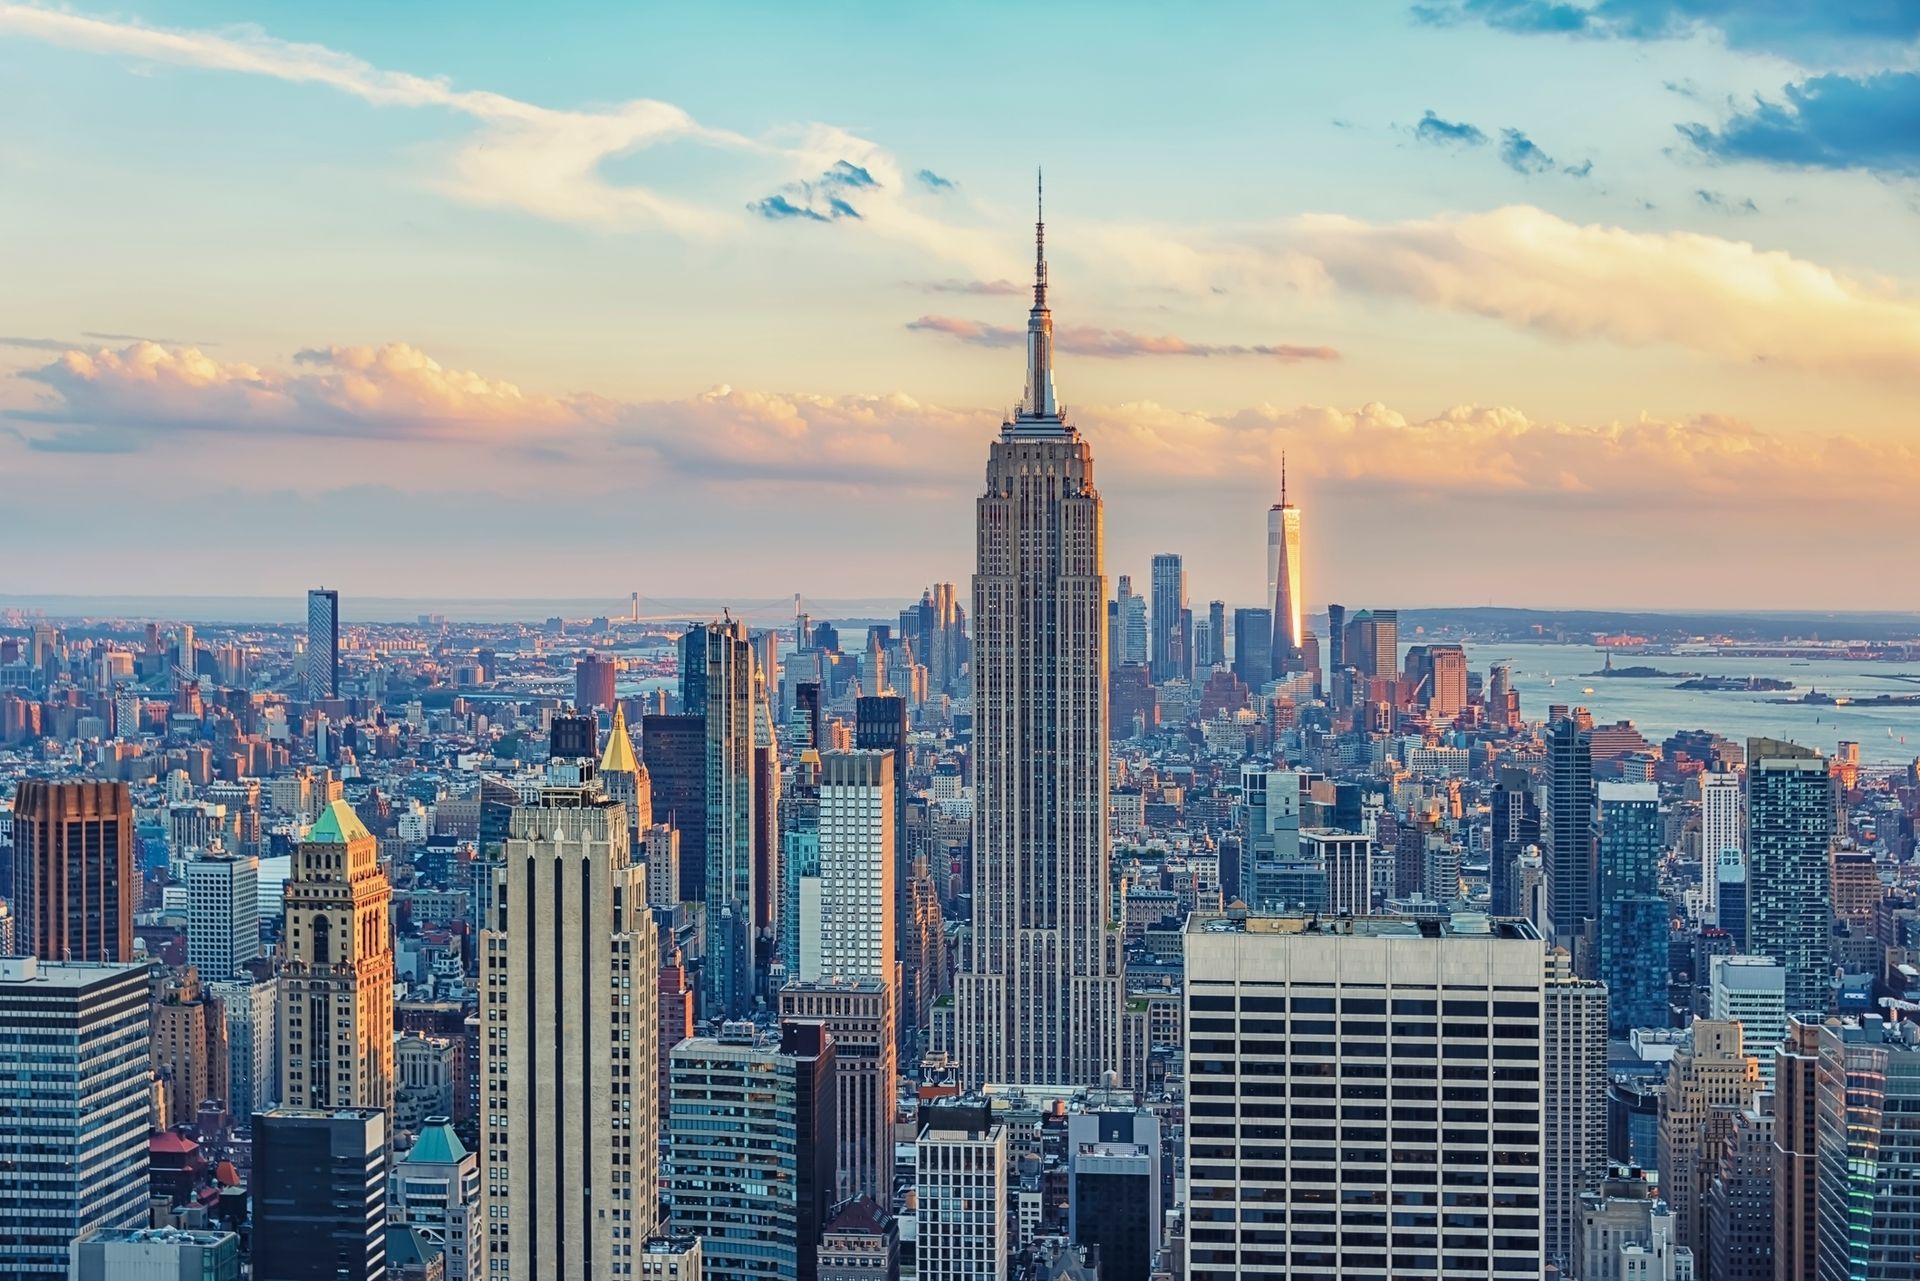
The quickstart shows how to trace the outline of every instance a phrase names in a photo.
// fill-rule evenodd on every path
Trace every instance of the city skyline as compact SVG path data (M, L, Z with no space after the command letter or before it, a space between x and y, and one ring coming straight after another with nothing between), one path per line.
M316 538L347 554L460 529L464 549L437 577L453 594L493 594L519 576L566 595L608 589L597 565L555 565L537 550L547 538L608 537L598 501L641 499L609 550L638 558L721 498L742 518L659 571L661 595L727 581L749 597L786 587L791 567L759 554L776 528L824 549L887 521L899 531L855 567L818 557L806 589L832 597L960 574L968 533L958 511L1004 405L1028 166L1051 160L1059 294L1078 318L1057 340L1077 361L1073 415L1101 452L1115 566L1142 578L1153 551L1181 551L1196 599L1257 600L1260 514L1273 500L1282 451L1315 519L1305 581L1402 603L1735 607L1840 605L1883 595L1899 550L1874 524L1920 476L1908 405L1920 335L1910 144L1898 125L1915 31L1826 18L1706 17L1672 2L1627 23L1609 5L1577 6L1574 36L1529 30L1533 6L1370 4L1357 27L1327 14L1219 10L1180 31L1129 7L1097 38L1078 9L1035 17L989 7L962 30L942 15L893 15L876 24L766 12L734 62L695 76L678 59L698 38L685 17L579 11L612 37L594 42L505 13L463 41L438 40L431 8L375 23L355 5L238 29L224 5L144 5L134 17L0 4L0 104L70 105L0 151L13 242L81 238L115 294L73 289L68 253L19 262L0 363L0 466L19 479L24 590L273 593ZM202 499L170 513L177 538L227 547L117 582L102 557L135 536L138 494L190 488ZM1044 146L1003 105L1021 60L984 56L1016 32L1062 51ZM1207 84L1116 102L1147 37L1217 68ZM844 46L855 54L923 39L940 50L916 63L869 57L859 86L831 86L795 69ZM397 595L412 581L405 563L369 557L340 576L347 595ZM1757 547L1744 530L1788 494L1802 518L1796 538ZM112 124L124 112L200 147L152 154ZM64 520L61 496L80 483L101 499L94 520ZM1412 69L1385 87L1352 75L1362 57ZM871 106L904 81L919 90L880 128ZM141 204L87 200L106 171ZM1618 108L1597 114L1564 83L1604 87Z

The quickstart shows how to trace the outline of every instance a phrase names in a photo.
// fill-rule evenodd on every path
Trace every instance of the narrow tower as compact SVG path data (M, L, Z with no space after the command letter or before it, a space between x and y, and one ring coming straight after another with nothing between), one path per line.
M1301 606L1300 559L1301 513L1288 497L1285 455L1282 456L1280 501L1270 508L1268 520L1268 598L1272 606L1271 673L1275 678L1298 669L1303 658L1304 634Z
M1106 641L1101 498L1095 486L1090 446L1060 411L1053 384L1043 220L1037 220L1034 302L1029 319L1026 399L990 446L985 491L977 502L977 565L973 582L976 773L972 955L956 991L956 1039L967 1083L1089 1084L1119 1064L1123 991L1120 938L1108 914Z

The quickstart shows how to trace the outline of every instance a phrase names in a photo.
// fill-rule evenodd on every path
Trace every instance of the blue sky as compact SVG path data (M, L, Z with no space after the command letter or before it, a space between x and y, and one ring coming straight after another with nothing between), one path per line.
M447 4L0 6L0 384L0 469L26 497L12 522L31 590L292 591L288 559L327 548L348 591L418 595L424 559L389 554L398 537L464 550L431 574L462 595L522 577L572 596L619 588L593 565L557 567L539 535L596 508L624 511L609 555L645 565L657 593L873 595L967 572L972 493L996 413L1019 394L1019 355L1000 331L1023 324L1033 166L1045 163L1062 392L1102 460L1111 572L1140 572L1155 549L1187 552L1197 594L1247 600L1259 590L1262 516L1283 449L1308 505L1311 593L1387 601L1913 607L1902 555L1880 531L1920 477L1913 394L1920 379L1920 17L1894 0L1829 9L1774 0L1439 0L1425 5L516 6ZM220 559L115 554L159 518ZM1789 502L1806 527L1783 561L1745 533ZM83 482L113 498L83 532L58 496Z

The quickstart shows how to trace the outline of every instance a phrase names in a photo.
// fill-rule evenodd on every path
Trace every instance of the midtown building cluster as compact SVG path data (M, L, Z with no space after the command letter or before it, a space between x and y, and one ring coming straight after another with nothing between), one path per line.
M1108 573L1094 448L1057 401L1043 228L1038 231L1024 396L987 448L971 584L935 583L892 617L682 622L615 614L534 624L362 621L337 591L310 590L304 626L0 617L0 1169L0 1274L27 1279L189 1276L209 1281L526 1281L550 1278L813 1281L1219 1281L1242 1276L1820 1281L1920 1278L1920 767L1869 769L1854 750L1685 730L1658 742L1542 693L1507 662L1476 671L1462 642L1402 631L1395 609L1307 602L1308 525L1285 483L1266 520L1267 581L1196 610L1179 554L1155 555L1143 580Z

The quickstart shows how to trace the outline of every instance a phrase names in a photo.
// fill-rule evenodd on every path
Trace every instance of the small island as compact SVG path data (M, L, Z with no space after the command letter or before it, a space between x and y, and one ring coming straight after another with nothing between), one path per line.
M1633 679L1681 679L1697 677L1699 673L1680 671L1667 671L1645 665L1621 667L1617 668L1610 665L1598 671L1584 673L1586 677Z
M1794 682L1776 678L1750 675L1745 677L1714 675L1697 677L1685 681L1674 688L1685 690L1720 692L1781 692L1796 688Z

